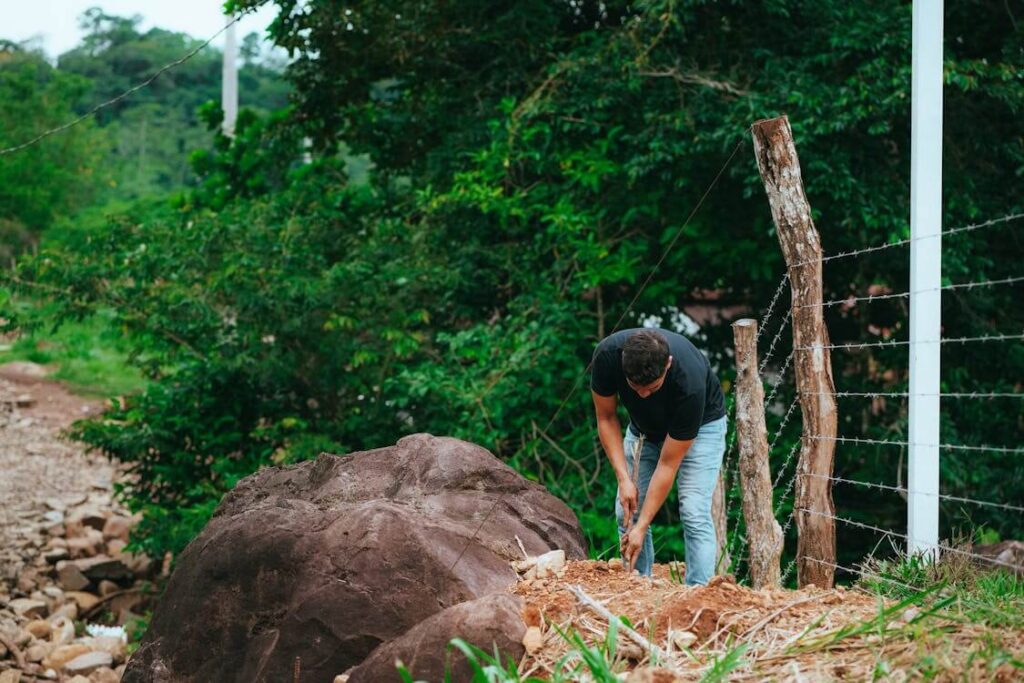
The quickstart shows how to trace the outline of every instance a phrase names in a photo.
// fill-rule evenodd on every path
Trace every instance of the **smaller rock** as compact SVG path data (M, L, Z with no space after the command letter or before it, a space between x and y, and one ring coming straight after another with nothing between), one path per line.
M46 659L42 662L45 668L61 669L67 663L77 658L90 652L90 648L84 644L78 643L71 643L73 644L62 645L52 649L52 651Z
M105 579L117 582L131 580L133 576L132 570L120 559L116 559L105 555L99 555L92 558L75 561L77 566L87 578L93 581L99 581Z
M70 553L66 547L62 547L54 548L44 553L43 558L50 564L55 564L62 560L66 560L70 558Z
M10 669L0 672L0 683L20 683L22 672L15 669Z
M115 670L108 667L100 667L89 674L89 679L90 683L119 683L121 677Z
M54 610L49 617L48 620L52 624L62 618L66 618L72 620L76 619L78 615L78 608L76 603L72 602L68 602Z
M48 598L59 601L63 599L64 595L64 591L55 586L49 585L42 588L41 592Z
M69 591L65 593L65 597L74 601L78 608L80 613L87 612L100 602L100 598L91 593L80 591Z
M53 644L39 642L30 646L25 652L25 657L28 662L41 662L48 657L53 649Z
M621 558L612 558L607 561L607 566L609 570L616 571L621 571L623 568L623 562Z
M49 639L51 632L51 625L47 620L37 619L31 621L24 625L25 630L32 634L36 639Z
M532 655L541 649L543 645L544 639L541 629L535 626L531 626L526 629L522 641L522 643L528 654Z
M52 622L52 627L50 635L51 641L57 645L65 645L71 643L75 637L75 629L73 621L66 617L60 617Z
M697 635L689 631L670 629L668 633L669 640L678 650L685 650L690 648L698 639Z
M90 683L90 679L80 674L78 674L68 680L68 683Z
M48 498L43 501L46 506L52 510L55 511L63 512L67 507L66 503L62 500L57 498Z
M644 650L637 644L627 639L620 638L616 645L616 649L617 655L625 659L636 661L642 660L645 656Z
M111 655L107 652L93 651L82 655L65 664L63 668L67 673L76 674L88 674L101 667L105 667L109 668L113 663Z
M57 580L59 584L64 590L79 591L85 588L90 584L90 580L86 577L77 564L69 561L57 561Z
M67 539L67 548L72 558L90 558L99 554L104 548L104 542L102 532L94 528L86 527L81 535Z
M92 651L105 652L110 655L115 664L125 661L127 654L127 646L125 642L122 638L115 636L97 636L81 639L82 644L87 645Z
M103 536L106 541L117 539L127 542L129 537L129 533L132 527L133 522L131 518L124 516L115 514L106 519L102 531Z
M95 511L89 511L83 513L81 517L81 521L84 526L88 528L91 528L97 531L102 532L107 520L106 515Z
M61 511L50 510L43 514L43 518L49 525L60 524L65 521L65 514Z
M111 594L120 590L120 586L113 582L105 579L99 582L98 591L101 596L106 596Z
M47 605L45 601L26 598L18 598L8 602L8 608L17 615L27 618L38 618L45 617L48 611Z

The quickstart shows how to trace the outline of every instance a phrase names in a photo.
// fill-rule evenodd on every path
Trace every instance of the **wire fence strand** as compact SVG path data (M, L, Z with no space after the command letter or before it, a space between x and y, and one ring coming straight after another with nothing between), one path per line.
M148 86L162 74L188 61L206 47L230 27L242 19L245 13L240 13L209 38L180 58L166 64L156 71L148 78L118 95L95 106L83 114L59 126L49 129L22 143L0 150L0 157L12 154L32 146L51 136L62 132L80 124L102 110L116 104L132 95L136 92Z

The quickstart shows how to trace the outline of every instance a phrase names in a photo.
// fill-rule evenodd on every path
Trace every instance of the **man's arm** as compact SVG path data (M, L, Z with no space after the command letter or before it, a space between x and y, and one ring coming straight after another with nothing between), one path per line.
M666 435L656 468L649 485L644 504L637 523L646 529L653 521L656 514L664 502L674 482L680 463L692 444L694 440L680 441Z
M617 400L615 396L603 396L592 391L598 426L598 433L602 446L617 477L619 501L623 509L625 526L629 527L637 508L638 492L629 475L622 443L622 429L616 412Z
M682 441L666 436L656 468L648 487L643 507L636 523L630 531L622 540L622 552L631 572L640 551L645 535L657 512L664 502L674 482L679 465L692 444L693 440Z
M622 444L622 428L616 411L617 405L617 400L615 396L602 396L592 391L592 396L595 407L599 438L603 448L609 460L617 478L620 482L624 479L629 480L629 476Z

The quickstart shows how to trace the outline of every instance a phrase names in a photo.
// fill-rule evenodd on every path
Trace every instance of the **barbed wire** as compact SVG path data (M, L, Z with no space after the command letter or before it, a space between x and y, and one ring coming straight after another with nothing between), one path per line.
M977 230L1024 218L1024 213L1007 214L1002 217L975 224L971 224L944 230L939 233L916 237L906 238L893 242L842 252L817 259L809 259L789 266L790 269L816 263L823 263L907 245L915 242Z
M769 405L776 395L785 377L786 372L789 368L792 362L794 356L792 351L787 357L774 382L768 395L765 399L765 406Z
M868 482L806 472L799 475L828 480L835 482L855 485L906 494L920 495L958 502L1004 509L1024 513L1024 506L971 499L947 494L912 490L907 488L872 482Z
M981 288L1009 284L1016 284L1024 281L1024 276L1016 276L990 280L956 283L936 287L904 292L857 296L849 296L845 298L825 301L820 304L800 304L792 307L798 309L818 307L830 307L844 304L851 305L858 303L897 299L909 299L912 295L940 291Z
M880 533L910 542L909 535L897 532L835 515L831 515L807 508L798 508L794 511L810 513L815 516L841 522L851 526ZM939 543L935 546L943 551L974 558L993 564L1007 567L1015 570L1019 569L1020 565L966 551Z
M248 12L241 12L209 38L181 57L164 65L145 80L114 97L95 106L83 114L62 125L49 129L22 143L0 150L0 156L5 156L25 149L49 137L74 127L104 109L114 105L149 85L162 74L188 61L206 47L215 39L230 27L239 21Z
M967 399L1024 398L1024 392L956 392L934 393L919 393L911 394L907 392L850 392L846 391L836 392L798 392L798 394L815 396L828 395L839 398L846 397L885 398L908 398L912 396L925 397L938 397L942 398Z
M911 340L885 340L885 341L849 344L814 345L795 347L793 351L834 350L853 350L866 348L893 347L906 346L911 344ZM945 338L929 340L916 340L913 344L960 344L980 342L1003 341L1015 341L1024 340L1024 334L999 334L971 337Z
M958 444L930 444L902 441L893 441L855 437L850 437L814 435L808 435L810 439L869 445L882 445L908 447L917 446L928 448L939 448L949 450L957 450L991 452L1007 454L1024 454L1024 447L1013 448L1000 446L981 446Z
M788 273L784 273L781 278L778 284L764 316L764 325L759 326L758 332L756 334L755 341L762 335L767 323L771 318L775 307L781 296L781 295L789 281Z
M792 309L788 309L778 330L770 343L768 351L765 357L758 366L758 375L762 374L769 361L774 353L777 344L792 318Z

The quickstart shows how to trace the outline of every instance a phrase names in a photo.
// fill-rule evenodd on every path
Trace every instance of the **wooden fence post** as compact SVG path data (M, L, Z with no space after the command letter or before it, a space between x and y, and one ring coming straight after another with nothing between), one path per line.
M803 187L799 162L788 117L757 121L752 127L756 160L768 197L780 244L788 267L792 296L792 318L795 374L803 421L803 435L795 485L795 513L798 532L797 564L799 586L813 584L825 589L833 587L836 556L835 511L831 489L837 417L828 335L824 324L822 304L822 253L819 235L812 221L810 207Z
M764 408L764 391L758 367L756 334L757 322L752 319L741 319L733 324L736 370L736 426L739 451L739 469L743 492L742 501L748 541L751 579L753 588L774 587L780 584L780 560L783 547L783 533L774 515L772 481L769 463L769 450Z

